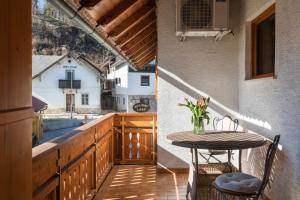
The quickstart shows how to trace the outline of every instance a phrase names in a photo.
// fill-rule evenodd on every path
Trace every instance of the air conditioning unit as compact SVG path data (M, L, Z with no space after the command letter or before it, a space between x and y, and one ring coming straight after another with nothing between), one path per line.
M230 32L229 27L229 0L176 0L176 35L181 37L192 36L212 36L217 37L222 36Z

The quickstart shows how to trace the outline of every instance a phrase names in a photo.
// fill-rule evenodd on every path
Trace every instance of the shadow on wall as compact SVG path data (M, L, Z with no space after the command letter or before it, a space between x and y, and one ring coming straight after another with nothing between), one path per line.
M159 77L171 84L180 90L183 91L192 97L196 99L200 97L210 97L211 99L210 108L216 112L217 113L221 115L229 114L233 117L237 118L244 123L246 123L250 125L258 126L264 128L268 130L272 130L272 126L266 121L261 120L257 119L247 116L241 114L237 111L224 105L213 97L191 85L174 74L160 67L159 68Z
M244 150L243 149L242 156L242 170L246 172L262 179L264 172L265 163L266 155L268 148L272 141L268 141L265 145L259 148ZM284 160L284 153L281 148L280 145L276 153L273 165L270 176L270 180L265 190L265 193L269 196L273 196L280 191L282 190L278 186L278 184L272 184L275 182L283 181L282 180L278 174L281 174L284 169L284 164L287 164ZM289 199L293 199L292 197Z
M190 165L186 162L182 160L175 155L171 153L162 147L158 145L157 148L157 152L159 152L159 156L164 157L162 158L166 158L168 159L160 160L158 164L162 167L166 166L171 163L176 163L177 166L179 163L179 166L184 166L184 168L188 168L189 166Z
M246 130L241 126L245 125L251 129L250 131L257 131L263 127L264 132L268 138L273 139L272 126L268 122L250 117L241 115L240 113L225 106L212 97L211 98L211 103L210 105L211 109L221 115L228 114L240 120L240 123L242 130ZM261 178L263 177L265 162L266 154L268 146L270 143L269 141L266 145L260 148L245 150L243 152L243 157L242 161L243 165L242 169L245 172ZM280 184L272 184L283 180L280 176L280 174L286 174L282 171L292 170L292 163L285 154L281 147L277 151L271 174L270 182L266 189L266 193L270 195L267 196L276 196L277 191L281 191ZM194 98L197 99L201 96L206 97L211 96L203 92L194 87L183 80L179 77L166 70L159 67L159 77L170 84ZM158 146L159 156L163 157L165 161L171 162L175 161L180 163L184 162L186 166L188 164L180 158L168 151L169 150ZM289 199L294 199L293 194L289 194L291 198ZM290 187L295 187L294 185Z

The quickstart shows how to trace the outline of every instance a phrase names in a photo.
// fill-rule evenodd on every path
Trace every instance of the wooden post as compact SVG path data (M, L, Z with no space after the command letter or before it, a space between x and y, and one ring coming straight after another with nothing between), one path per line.
M157 149L156 144L157 144L156 139L156 123L155 116L153 116L152 127L152 139L153 145L152 149L153 148L152 152L153 158L153 164L156 164L156 159L157 161L156 156L156 151L157 153L156 147Z
M30 200L32 197L32 119L33 115L31 97L32 93L31 88L32 75L31 70L31 54L32 50L31 45L32 41L31 32L31 1L8 0L10 1L1 1L0 14L0 71L0 169L1 173L0 184L0 199L19 200Z
M122 159L121 164L124 164L125 160L125 120L123 115L121 118L122 133Z

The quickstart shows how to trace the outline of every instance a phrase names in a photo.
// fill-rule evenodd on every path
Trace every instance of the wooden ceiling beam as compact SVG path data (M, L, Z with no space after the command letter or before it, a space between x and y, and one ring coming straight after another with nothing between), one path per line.
M156 35L156 27L155 29L151 29L151 31L149 32L145 32L144 34L140 34L140 35L134 38L129 42L124 45L120 46L121 49L124 50L131 48L148 38L149 36L151 37L155 37Z
M145 56L156 50L155 46L154 48L153 46L152 48L146 51L145 51L139 55L135 57L131 58L135 61L136 60L140 60L141 59L145 57L143 56Z
M151 55L155 53L156 49L154 49L150 50L150 51L145 53L144 55L139 58L134 58L133 61L135 63L139 63L145 59L146 58L150 56L148 55Z
M80 0L79 2L82 7L93 7L101 1L103 0Z
M140 62L139 63L135 63L138 68L142 68L151 61L155 59L155 52L154 54L150 54L150 55Z
M137 57L143 53L144 52L150 50L148 49L156 48L156 44L157 46L156 42L154 43L149 43L149 45L145 45L145 46L134 53L130 55L128 55L129 59L131 59L135 57Z
M116 42L121 48L124 46L125 46L133 41L137 38L141 38L141 39L145 37L145 35L148 35L148 33L154 33L156 30L156 24L154 20L153 22L148 25L140 31L136 32L136 34L132 34L134 35L128 38L125 38L119 41L119 42L120 43ZM138 41L140 41L140 39L135 40Z
M148 39L144 39L146 40L142 41L133 47L129 49L130 50L124 52L127 57L131 55L131 54L144 47L147 46L154 44L157 45L157 38L152 36Z
M144 48L150 46L148 45L152 45L153 43L157 44L157 38L152 36L149 36L149 38L144 38L146 39L133 47L123 52L127 55L131 55Z
M131 15L121 23L117 26L111 30L107 31L107 34L110 36L115 37L127 31L127 29L129 29L131 28L153 12L155 12L155 3L151 0L150 3L146 4L143 6L136 12Z
M96 20L99 27L100 24L103 27L110 23L114 20L121 14L124 12L135 3L138 1L136 0L123 0L122 2L116 5L113 9L108 11L105 15Z

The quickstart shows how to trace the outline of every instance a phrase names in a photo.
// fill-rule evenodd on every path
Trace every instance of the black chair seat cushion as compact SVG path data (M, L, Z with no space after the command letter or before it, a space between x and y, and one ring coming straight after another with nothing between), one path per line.
M229 173L223 174L217 177L215 181L215 185L218 189L227 191L231 193L237 193L254 194L258 191L261 185L261 180L253 176L247 174L241 173L235 172L237 173Z

